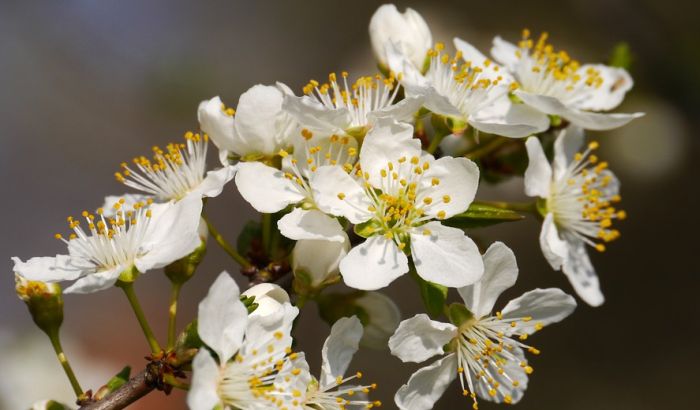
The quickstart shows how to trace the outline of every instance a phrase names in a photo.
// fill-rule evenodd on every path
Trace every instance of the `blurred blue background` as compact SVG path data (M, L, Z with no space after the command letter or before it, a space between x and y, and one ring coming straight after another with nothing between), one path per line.
M381 1L303 1L0 1L0 181L3 191L0 212L4 217L0 243L0 259L7 261L0 288L0 410L24 409L35 399L71 396L51 349L14 295L10 256L43 256L65 251L52 234L65 231L65 217L100 205L105 195L125 192L112 176L121 161L150 152L150 146L180 139L185 130L197 129L196 109L199 102L218 94L231 106L250 85L283 81L298 92L310 78L324 78L329 71L348 70L352 76L375 73L367 28L370 17ZM617 41L628 41L634 56L631 72L637 83L619 112L645 111L647 116L620 130L601 134L602 155L622 180L623 205L630 218L621 224L622 238L594 258L608 302L597 310L581 305L572 318L531 339L544 353L531 361L536 369L520 409L693 409L698 363L698 217L699 200L697 163L700 96L698 8L695 2L614 0L518 1L484 1L397 1L399 8L413 7L425 16L436 39L448 43L457 35L486 50L495 34L515 39L523 27L549 31L553 42L585 62L605 62ZM65 347L86 387L96 388L126 363L141 369L147 349L123 295L115 289L90 295L66 297ZM572 291L562 274L552 272L541 255L537 241L539 222L532 220L473 232L485 245L498 238L516 250L521 272L519 283L501 300L535 287L557 286ZM392 395L416 367L405 365L385 352L362 350L351 365L379 383L379 399L393 409ZM199 274L183 291L180 324L194 317L196 305L221 269L237 272L237 267L213 244ZM209 204L213 220L231 241L254 213L230 185L224 194ZM135 287L158 334L165 335L168 283L160 272L149 272ZM309 303L300 326L300 348L307 351L315 370L319 367L320 347L329 330ZM422 309L414 284L405 277L386 291L397 299L406 318ZM136 409L184 409L183 395L177 392L167 398L156 392L132 407ZM479 199L522 198L522 180L517 179L479 191ZM455 383L436 408L445 409L468 406Z

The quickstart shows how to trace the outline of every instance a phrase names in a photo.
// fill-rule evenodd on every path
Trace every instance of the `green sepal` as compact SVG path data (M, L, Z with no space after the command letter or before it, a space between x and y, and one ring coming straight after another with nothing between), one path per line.
M126 383L129 379L131 371L131 366L125 366L121 371L114 376L103 386L93 395L93 399L97 401L101 400L109 394L113 392Z
M474 318L473 313L467 309L465 305L458 303L453 303L448 306L446 310L446 314L452 324L459 327L466 322Z
M444 310L446 300L448 292L448 288L438 284L427 281L418 276L413 267L411 270L411 275L418 285L420 290L421 297L427 312L432 317L438 317Z
M257 308L259 304L255 302L255 296L247 296L241 295L239 298L246 308L248 313L249 314L253 313Z
M175 355L179 363L188 363L193 359L199 348L203 347L203 343L198 334L197 327L197 318L187 325L177 338L174 349Z
M174 284L183 284L189 280L194 274L197 268L205 256L207 248L206 242L202 241L199 247L195 249L192 253L166 266L164 269L166 275Z
M140 273L137 268L133 265L132 266L128 268L121 272L119 278L118 277L118 282L128 283L132 283L137 279L140 274Z
M545 218L548 212L547 201L547 199L543 198L538 198L536 202L536 209L540 216L541 214L542 218Z
M550 123L551 126L554 127L558 127L562 125L563 121L561 117L557 115L549 115Z
M380 223L374 219L358 224L354 225L354 232L359 236L364 238L368 238L376 233L382 229L382 227Z
M466 211L441 222L445 225L463 229L467 229L484 227L506 222L514 222L524 219L524 216L515 211L499 208L493 206L477 203L472 203L467 211Z

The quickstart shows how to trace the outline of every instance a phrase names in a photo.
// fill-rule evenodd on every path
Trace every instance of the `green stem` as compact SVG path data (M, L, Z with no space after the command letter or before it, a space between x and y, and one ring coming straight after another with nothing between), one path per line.
M216 229L210 221L207 216L203 214L202 217L206 222L210 234L225 252L235 260L240 266L244 268L248 268L252 266L252 264L236 251L223 237Z
M519 202L493 201L475 201L474 204L481 204L486 205L497 208L515 211L520 212L528 212L537 213L537 202L529 202L525 203Z
M126 282L118 281L117 286L122 288L130 304L140 326L150 346L152 353L155 354L161 353L162 349L157 341L151 328L145 316L133 287L133 282Z
M269 256L271 254L270 243L271 234L272 226L272 214L266 213L262 213L262 237L263 247Z
M167 349L170 350L175 346L176 336L176 330L177 308L180 291L182 287L182 283L172 282L169 309L168 335L167 344Z
M190 385L189 384L178 379L173 375L171 374L164 374L163 379L164 383L184 391L189 391L190 387Z
M79 398L83 395L83 391L74 373L66 356L63 351L59 336L58 330L46 332L48 336L55 351L58 360L63 368L65 373L69 380L72 387L77 398Z
M429 146L427 147L426 151L431 154L435 153L435 152L439 146L439 145L445 136L449 135L449 131L445 132L438 132L436 131L435 135L433 137L430 142Z
M480 145L465 154L465 157L472 160L481 158L491 153L496 150L509 141L509 139L504 137L495 137L483 145Z

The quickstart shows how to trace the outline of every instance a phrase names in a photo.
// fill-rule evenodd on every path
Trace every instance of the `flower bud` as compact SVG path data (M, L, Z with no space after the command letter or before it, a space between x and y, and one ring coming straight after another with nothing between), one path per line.
M339 273L339 266L340 262L347 254L350 248L350 243L348 237L344 233L344 242L339 242L324 240L301 240L297 241L292 254L292 267L295 278L295 290L301 294L311 294L330 284L337 282L340 278Z
M266 316L280 309L286 303L290 303L290 298L286 291L278 285L270 283L262 283L252 287L240 295L247 298L254 298L253 303L257 306L251 315Z
M174 283L179 284L183 284L189 280L194 274L197 268L205 256L207 248L206 243L206 237L205 237L198 248L188 255L166 266L164 270L167 277Z
M369 30L372 47L376 58L381 66L387 67L387 47L392 43L419 69L423 68L427 53L432 45L432 37L429 27L420 14L409 7L404 13L400 13L394 4L386 4L379 7L370 20Z
M28 280L16 273L15 276L15 289L18 296L27 306L34 322L41 330L48 334L58 331L63 321L63 305L62 292L60 286L56 283L47 283L39 281L32 281Z

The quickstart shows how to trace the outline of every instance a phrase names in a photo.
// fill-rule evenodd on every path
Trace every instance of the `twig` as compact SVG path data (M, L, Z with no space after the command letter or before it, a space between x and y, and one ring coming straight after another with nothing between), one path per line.
M151 367L148 367L129 380L123 385L100 401L84 405L78 410L119 410L124 408L141 398L156 388L156 380L158 376L153 374Z

